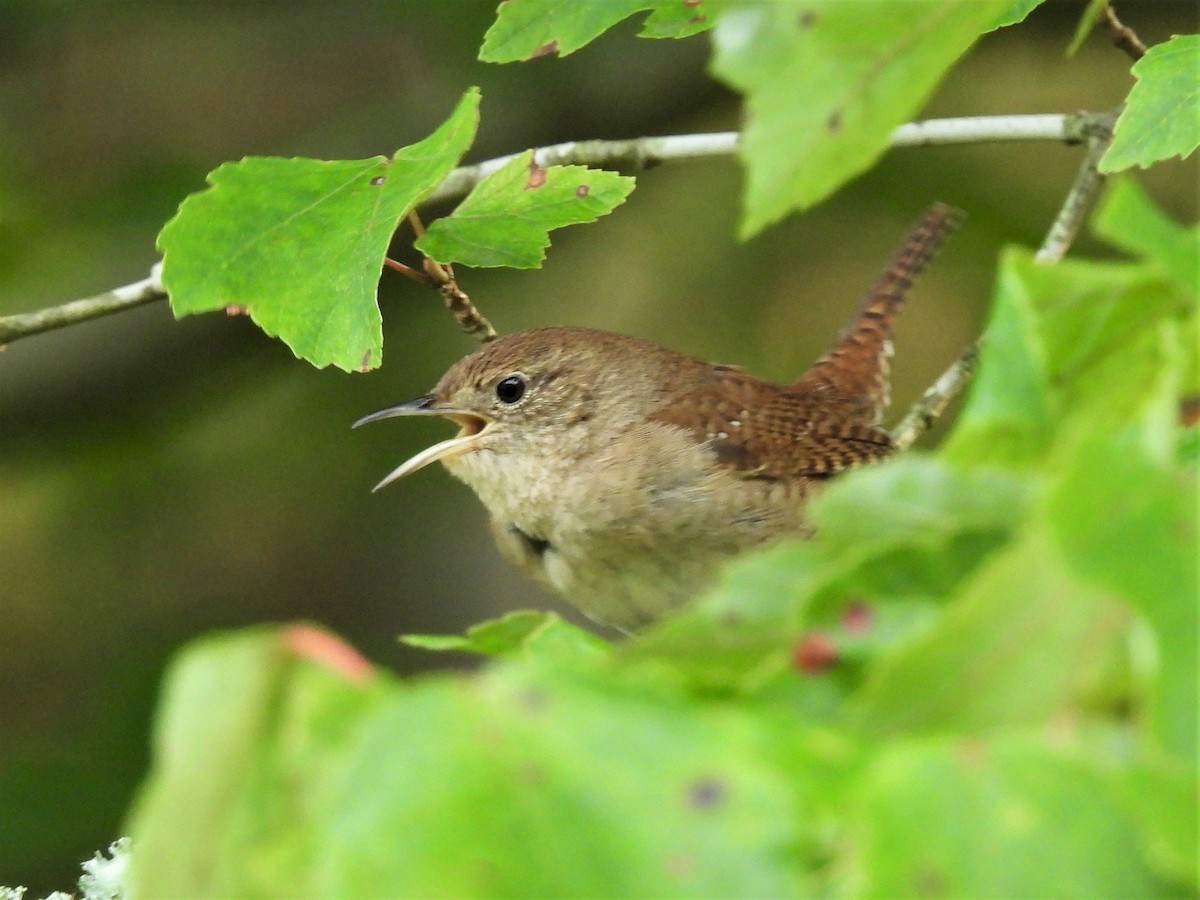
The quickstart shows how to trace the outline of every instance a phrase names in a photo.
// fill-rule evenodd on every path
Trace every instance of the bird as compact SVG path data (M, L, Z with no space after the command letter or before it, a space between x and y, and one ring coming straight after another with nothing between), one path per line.
M416 454L382 479L375 491L436 461L473 490L489 513L492 533L502 554L598 623L632 634L661 618L711 587L727 560L790 535L810 536L805 504L833 475L891 456L896 445L881 424L890 399L891 330L912 282L963 216L957 209L937 202L922 217L835 344L798 381L785 385L762 379L737 366L709 362L636 337L583 327L547 326L518 332L493 340L452 365L428 394L363 417L356 426L392 417L439 416L457 423L459 433Z

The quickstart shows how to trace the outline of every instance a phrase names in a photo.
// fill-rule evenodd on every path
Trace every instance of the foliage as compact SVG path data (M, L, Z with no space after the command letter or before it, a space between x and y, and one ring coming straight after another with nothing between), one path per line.
M1179 425L1179 399L1196 388L1198 231L1171 222L1130 182L1118 182L1094 217L1093 232L1133 258L1122 262L1074 259L1049 268L1020 246L1002 251L978 377L954 430L937 454L914 454L837 479L811 505L815 539L781 544L735 563L712 593L635 638L613 645L551 615L522 611L456 636L409 636L410 644L489 657L476 672L397 681L310 629L267 628L207 638L186 650L169 673L154 743L154 768L131 818L134 888L145 896L615 896L1173 896L1196 893L1197 617L1195 437ZM484 43L483 57L497 61L576 49L628 15L652 8L643 33L674 36L713 26L716 73L747 95L745 234L825 196L878 157L893 126L911 114L978 35L1026 14L1034 3L703 3L689 20L668 3L570 4L508 0ZM354 370L380 364L379 316L371 292L395 224L453 168L475 133L477 95L470 91L440 130L392 157L350 162L247 160L216 170L210 190L187 200L163 232L164 276L177 314L238 305L307 360ZM527 154L493 175L416 244L434 259L474 265L538 265L552 228L595 220L625 199L632 179L579 167L532 168ZM1154 110L1187 97L1188 40L1179 38L1146 56L1121 129L1137 146L1123 167L1189 151L1176 136L1150 137ZM314 233L341 249L318 264L303 252Z
M747 238L794 209L808 208L867 167L885 151L892 130L919 108L955 60L1011 5L1006 0L953 4L916 3L900 0L869 3L819 2L766 4L736 8L718 21L714 34L713 72L746 96L747 119L740 146L748 179L740 233Z
M1200 35L1183 35L1151 48L1132 68L1138 80L1129 95L1128 102L1117 122L1113 143L1099 166L1103 172L1116 172L1135 166L1145 167L1177 155L1186 158L1200 145L1200 119L1195 112L1200 101Z
M541 168L534 163L532 151L525 152L482 181L450 214L435 221L414 246L439 262L454 262L476 267L503 266L522 268L538 267L544 259L551 229L593 221L622 203L635 186L633 178L576 165Z

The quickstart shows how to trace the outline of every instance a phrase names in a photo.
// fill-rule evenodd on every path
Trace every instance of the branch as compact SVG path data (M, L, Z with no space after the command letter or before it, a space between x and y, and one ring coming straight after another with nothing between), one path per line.
M904 124L894 130L889 140L890 148L934 145L1020 141L1051 141L1075 144L1083 141L1096 121L1106 114L1074 113L967 117L927 120ZM727 156L736 152L739 135L735 132L712 133L651 137L617 141L590 141L568 142L535 149L534 160L539 166L574 164L624 167L638 169L661 162ZM485 178L521 154L511 154L454 170L421 204L435 203L465 195Z
M1117 16L1113 8L1110 4L1105 7L1103 15L1115 46L1132 58L1135 62L1143 57L1148 50L1134 30L1125 25Z
M0 349L15 339L55 329L130 308L157 300L165 299L167 295L161 283L161 262L154 265L149 276L135 283L113 289L105 293L32 312L0 316Z
M1112 127L1117 113L1110 113L1105 118L1093 117L1088 127L1089 148L1076 177L1059 211L1035 257L1036 261L1050 266L1063 258L1081 227L1087 213L1104 183L1104 176L1099 173L1097 165L1112 140ZM980 342L976 341L966 349L918 400L890 434L898 450L907 449L927 430L965 386L973 373L980 350Z
M1053 141L1074 144L1084 140L1108 114L1065 114L994 116L929 120L902 125L892 133L890 147L1014 141ZM737 150L738 136L734 131L644 138L620 141L592 141L570 142L536 149L534 158L539 166L570 164L638 168L661 162L732 155ZM96 296L29 313L0 316L0 347L17 339L166 298L160 279L161 262L146 279ZM422 206L464 196L484 178L514 158L514 154L456 169L430 194L418 205Z

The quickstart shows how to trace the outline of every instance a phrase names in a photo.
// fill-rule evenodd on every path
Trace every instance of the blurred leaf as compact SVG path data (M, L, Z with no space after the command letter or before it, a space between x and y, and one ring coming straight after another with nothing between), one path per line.
M434 220L414 246L441 263L456 262L475 267L509 266L529 269L540 266L549 243L549 230L594 221L623 202L633 189L636 179L612 172L575 165L540 168L533 163L533 151L526 151L478 184L450 215Z
M809 600L813 615L842 607L847 597L890 598L920 598L945 596L990 553L1003 545L1024 514L1028 484L1025 478L1005 471L983 468L971 470L957 468L927 455L911 452L881 465L869 467L834 482L811 502L810 516L819 536L819 544L829 564L815 584Z
M1200 462L1200 427L1192 426L1185 431L1180 437L1177 458L1181 465L1189 465L1195 468Z
M746 688L790 665L793 648L806 627L828 623L851 602L867 603L878 616L890 609L883 601L906 601L902 620L909 626L919 621L911 602L945 595L1003 543L1025 509L1025 479L1004 472L960 470L915 452L835 479L810 504L810 515L817 533L809 542L785 542L731 563L716 590L691 607L655 626L624 647L625 654L668 659L702 684ZM871 640L843 642L843 648L856 655L881 646L879 629ZM886 636L893 640L900 632L892 629Z
M697 683L712 689L739 689L785 667L788 650L802 629L799 601L817 563L813 546L799 541L785 541L734 560L725 567L717 587L688 607L654 624L618 649L625 658L666 660L681 670Z
M1116 800L1107 774L1034 736L996 740L946 739L894 742L885 745L864 779L850 838L850 879L857 897L1057 897L1122 898L1175 895L1169 886L1157 880L1137 850L1138 834L1133 821Z
M1200 286L1200 227L1185 228L1167 217L1149 198L1133 178L1123 177L1114 180L1106 190L1091 220L1092 232L1117 247L1155 263L1174 280L1177 289L1194 297Z
M262 628L200 640L175 662L168 674L155 732L153 771L136 805L129 827L135 843L131 879L139 896L158 897L282 895L319 849L314 841L312 813L327 790L344 747L364 713L380 698L384 682L376 676L358 685L327 667L298 659L285 648L285 632Z
M565 56L584 46L613 26L639 11L654 10L641 33L648 37L684 37L710 26L704 20L696 21L717 4L710 0L689 5L677 0L605 0L601 2L565 3L560 0L507 0L498 7L496 20L486 33L478 58L483 61L499 63L528 60L535 57L551 54Z
M1178 366L1171 368L1168 363L1159 369L1157 383L1137 383L1128 393L1141 399L1140 415L1130 414L1126 426L1115 432L1098 431L1083 440L1077 451L1078 460L1052 497L1047 516L1066 557L1079 577L1126 601L1152 624L1157 638L1158 670L1149 714L1164 748L1186 760L1196 760L1198 745L1200 641L1200 576L1197 571L1196 549L1200 544L1197 526L1198 504L1194 473L1174 471L1175 400L1178 386ZM1166 343L1162 351L1178 363L1179 350Z
M1093 29L1108 5L1108 0L1090 0L1081 15L1073 37L1066 51L1067 56L1073 56L1086 39Z
M1026 467L1038 461L1051 445L1057 422L1084 397L1101 397L1123 379L1120 368L1104 365L1113 352L1139 333L1185 308L1186 302L1170 282L1152 266L1067 259L1054 266L1040 265L1028 251L1011 247L1002 255L992 319L985 332L980 365L967 402L943 451L948 458L961 464L992 463Z
M163 277L175 316L229 308L246 312L267 334L281 338L298 356L321 368L331 363L347 371L373 369L382 361L382 330L375 292L388 244L400 218L442 181L472 142L478 118L479 93L474 88L466 93L449 119L426 139L399 151L391 158L339 161L250 157L220 166L209 175L210 188L187 198L158 236L164 256Z
M316 896L791 896L797 894L798 874L788 852L800 821L793 791L766 759L752 716L736 711L709 711L636 675L612 672L589 682L532 666L491 667L481 678L425 683L394 697L367 726L366 735L347 771L323 844L326 857L315 883Z
M952 63L1011 6L1011 0L977 0L971 3L931 3L920 0L881 0L869 3L848 3L841 0L794 1L732 7L721 16L714 32L713 73L746 96L747 121L739 146L748 179L740 232L746 239L794 209L807 209L866 168L886 150L893 128L908 120L931 93Z
M557 614L543 611L520 610L508 613L499 618L470 626L464 635L403 635L401 641L411 646L437 651L452 650L499 657L515 655L525 651L546 652L556 648L568 648L581 656L589 650L600 652L608 645L597 636L561 619Z
M1133 64L1132 71L1137 80L1115 125L1113 142L1097 166L1102 173L1116 172L1136 165L1145 168L1159 161L1176 156L1187 158L1200 143L1200 117L1194 113L1200 103L1200 35L1175 35L1166 42L1150 47L1144 57Z
M870 733L945 728L973 732L998 725L1042 722L1075 700L1085 673L1090 673L1126 621L1119 610L1102 592L1077 582L1055 551L1049 534L1033 529L982 567L933 625L896 647L874 664L859 698L858 718Z
M1197 797L1200 791L1195 770L1147 758L1137 758L1131 764L1117 767L1113 773L1125 801L1142 833L1142 845L1151 864L1162 874L1187 887L1190 893L1195 894L1200 885L1200 817L1197 813Z

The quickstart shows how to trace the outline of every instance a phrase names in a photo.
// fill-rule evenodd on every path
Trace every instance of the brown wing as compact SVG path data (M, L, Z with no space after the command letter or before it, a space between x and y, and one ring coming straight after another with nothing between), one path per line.
M825 476L886 455L893 449L889 435L880 429L845 420L815 397L759 379L734 368L696 362L699 366L682 376L689 377L691 383L672 393L674 401L658 410L654 419L688 429L698 441L707 441L722 464L747 478L788 479Z
M792 388L799 392L823 399L826 406L839 408L844 419L867 425L878 425L890 401L890 362L892 354L891 332L908 290L919 273L964 216L960 211L941 203L934 203L908 236L903 246L864 301L857 315L832 349L817 361Z

